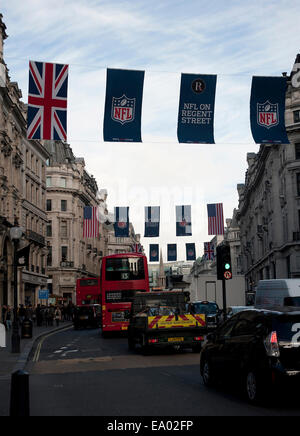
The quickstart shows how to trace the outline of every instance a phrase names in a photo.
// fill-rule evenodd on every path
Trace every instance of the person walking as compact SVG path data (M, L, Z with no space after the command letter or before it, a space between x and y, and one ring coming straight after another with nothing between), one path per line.
M56 323L57 328L59 325L59 323L61 319L61 311L59 307L57 306L55 310L54 316Z
M11 322L12 314L10 306L8 306L7 309L5 316L5 323L4 323L8 332L9 331L11 330Z

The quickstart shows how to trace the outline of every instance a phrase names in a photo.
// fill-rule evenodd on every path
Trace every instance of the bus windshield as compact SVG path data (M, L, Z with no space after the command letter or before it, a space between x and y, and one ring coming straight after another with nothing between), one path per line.
M126 258L122 257L123 258L108 258L106 261L105 279L108 281L138 280L145 280L145 274L144 263L143 258L130 257Z

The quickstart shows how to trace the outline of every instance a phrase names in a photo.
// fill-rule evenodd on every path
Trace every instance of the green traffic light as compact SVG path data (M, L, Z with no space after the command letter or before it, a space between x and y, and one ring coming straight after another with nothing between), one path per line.
M230 264L228 263L227 262L224 266L226 270L229 270L230 268Z

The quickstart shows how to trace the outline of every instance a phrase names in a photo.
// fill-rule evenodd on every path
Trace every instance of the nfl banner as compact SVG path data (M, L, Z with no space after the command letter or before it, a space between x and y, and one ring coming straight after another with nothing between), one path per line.
M115 207L114 212L114 221L115 237L129 237L129 207Z
M204 245L204 259L208 261L213 261L215 257L215 249L214 244L213 244L210 242L205 242Z
M192 234L191 217L191 206L176 206L176 236L191 236Z
M31 140L58 140L67 141L67 100L68 78L68 65L57 64L29 61L29 81L28 102L27 125L27 138Z
M186 246L186 257L187 261L195 261L196 259L196 251L195 244L193 243L187 243Z
M104 141L131 142L142 142L141 135L141 121L144 77L145 71L140 71L111 69L107 69L106 99L105 103L104 126Z
M159 245L157 244L150 244L149 249L149 256L150 262L159 262Z
M167 247L167 256L168 262L172 262L177 261L177 245L175 244L168 244Z
M156 207L145 207L145 237L159 237L160 221L160 207L158 206Z
M217 77L216 75L204 75L182 74L181 79L180 99L179 103L178 126L177 134L179 143L191 143L214 144L214 118L215 100Z
M253 77L252 84L250 106L250 116L251 128L254 141L259 144L268 143L282 143L286 144L289 143L285 126L285 105L287 85L287 77Z

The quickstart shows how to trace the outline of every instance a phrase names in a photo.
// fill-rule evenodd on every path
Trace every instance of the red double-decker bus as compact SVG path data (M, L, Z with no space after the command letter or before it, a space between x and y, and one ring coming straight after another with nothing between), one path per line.
M90 277L88 278L81 278L77 279L76 284L76 305L81 306L95 304L101 304L101 296L100 279L99 277L95 278Z
M127 253L114 255L104 257L102 261L100 281L101 281L102 309L102 333L117 331L127 331L129 322L128 316L130 312L133 298L136 292L149 292L149 283L147 259L144 255L137 253Z

